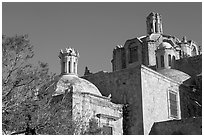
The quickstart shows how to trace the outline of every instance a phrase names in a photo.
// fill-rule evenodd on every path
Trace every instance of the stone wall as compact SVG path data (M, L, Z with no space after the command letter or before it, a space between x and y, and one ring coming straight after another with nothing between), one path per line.
M165 121L171 119L169 112L168 94L169 90L173 91L178 93L178 110L180 110L179 100L179 84L164 76L144 66L143 65L141 70L142 88L142 97L143 113L144 133L145 134L149 134L149 133L154 122L163 121ZM179 117L177 118L180 118L180 111L178 113Z
M112 131L113 135L122 135L123 133L122 123L123 119L122 114L122 105L112 103L108 98L96 96L91 94L83 93L74 93L73 96L73 107L75 111L73 114L74 117L83 119L83 124L80 124L85 126L88 125L90 119L94 118L95 119L98 121L99 127L107 126L112 127Z
M128 104L130 109L129 114L130 123L127 124L131 127L129 127L127 133L124 134L144 134L143 129L143 124L142 105L142 101L141 80L141 76L140 65L134 68L129 68L109 73L105 72L99 72L94 74L88 75L83 77L91 82L96 86L102 94L102 95L107 96L111 93L112 102L117 103L124 104Z

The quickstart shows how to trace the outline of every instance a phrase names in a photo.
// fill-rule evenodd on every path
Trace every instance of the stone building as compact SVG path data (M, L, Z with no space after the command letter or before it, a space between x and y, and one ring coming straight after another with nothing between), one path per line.
M52 94L52 98L51 105L52 105L65 98L67 98L67 104L71 104L66 108L71 111L70 118L76 121L78 120L82 121L80 124L80 128L76 134L81 133L80 130L87 130L83 128L89 128L89 124L92 119L96 120L98 125L96 125L102 129L102 134L106 134L119 135L123 134L122 125L123 118L122 115L122 105L118 104L112 103L110 98L103 96L95 85L88 81L82 78L79 78L77 74L77 68L79 53L72 48L66 48L65 50L61 50L59 56L61 63L61 74L55 77L55 80L48 84L52 85L47 90L51 89Z
M170 134L177 133L176 128L172 128L170 132L167 130L160 131L159 127L168 128L176 123L177 127L181 126L185 126L184 122L190 122L195 120L183 120L189 118L202 116L202 57L200 48L193 40L187 40L185 36L180 41L177 37L163 34L162 19L160 14L152 12L146 17L147 35L127 40L124 45L117 46L113 51L112 68L112 72L105 72L101 71L96 73L92 73L86 66L84 77L79 78L77 74L77 67L79 54L76 50L69 48L60 51L61 67L61 74L57 76L53 83L49 84L53 86L53 100L57 100L62 96L68 96L70 105L69 109L72 110L71 116L74 120L77 117L82 117L86 127L89 124L89 120L93 118L97 120L100 127L104 127L104 133L117 135L126 134L132 135L153 134ZM179 133L187 134L191 132L183 132L181 127ZM196 129L200 133L201 126L197 126ZM196 120L201 120L200 118ZM189 127L184 128L188 129Z
M187 40L185 36L180 40L174 36L163 34L162 20L160 14L152 12L146 17L147 31L147 35L127 40L124 45L117 46L113 51L113 59L111 60L113 72L105 72L101 71L96 73L85 73L83 78L88 80L94 84L104 96L112 95L112 101L115 103L124 104L123 109L123 134L149 134L152 127L155 123L172 120L178 120L184 118L201 116L202 92L202 73L202 57L200 48L193 40Z

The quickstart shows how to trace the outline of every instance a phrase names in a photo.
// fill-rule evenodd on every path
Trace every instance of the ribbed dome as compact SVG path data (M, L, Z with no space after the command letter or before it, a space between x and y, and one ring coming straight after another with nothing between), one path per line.
M65 90L70 89L71 85L73 88L73 92L90 93L95 95L102 96L100 92L96 86L90 82L75 75L63 75L59 77L58 82L56 82L56 88L53 95L56 95L65 93Z
M183 82L190 78L191 77L187 74L181 71L173 69L161 69L163 70L159 70L158 72L174 80L179 82Z
M167 49L172 48L172 45L170 43L166 42L162 42L159 46L158 48L160 49L164 48Z

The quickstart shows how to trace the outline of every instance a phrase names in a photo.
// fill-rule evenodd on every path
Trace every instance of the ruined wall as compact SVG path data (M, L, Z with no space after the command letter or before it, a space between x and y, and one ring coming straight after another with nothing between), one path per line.
M163 121L165 121L171 119L169 115L168 91L171 90L178 93L178 101L179 101L179 85L168 78L144 66L143 66L141 70L142 88L142 93L143 101L142 99L143 111L143 116L144 130L144 134L148 135L154 122ZM178 110L180 110L180 107L179 102L178 103ZM178 113L180 119L180 111Z
M182 71L190 75L191 76L195 76L199 74L201 74L202 70L202 55L199 55L197 56L185 58L178 60L176 60L174 68L175 69Z
M116 103L124 104L128 104L130 109L129 115L130 119L130 123L128 125L130 126L128 130L128 134L144 134L143 129L142 107L142 102L141 81L141 75L140 66L138 66L134 68L129 68L109 73L101 72L82 77L93 83L99 90L102 94L103 95L107 96L112 93L112 101Z

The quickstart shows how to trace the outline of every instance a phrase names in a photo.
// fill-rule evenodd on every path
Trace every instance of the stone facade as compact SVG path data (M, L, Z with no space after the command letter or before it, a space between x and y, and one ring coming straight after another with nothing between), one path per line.
M111 129L112 135L121 135L123 134L122 123L123 120L122 115L122 109L121 105L115 104L110 101L110 98L99 96L93 95L95 94L83 93L76 93L72 94L73 101L73 105L71 105L75 108L73 114L73 118L80 117L82 117L83 122L88 125L89 120L92 118L93 118L97 121L99 125L97 126L102 127L108 127Z
M181 117L180 107L179 88L179 83L164 76L150 69L143 66L141 71L142 87L142 98L143 114L144 134L149 134L149 133L154 122L164 121L172 119L180 119ZM175 92L177 95L177 116L173 118L170 114L169 92Z
M168 92L173 91L177 93L178 109L178 115L177 119L180 119L181 117L180 107L179 88L180 83L176 82L173 80L163 75L148 68L143 65L138 66L133 68L129 68L114 72L110 73L101 72L94 74L84 76L84 78L90 81L99 88L100 91L104 96L110 94L112 95L112 101L117 103L126 104L128 105L128 113L129 118L128 129L125 134L148 134L151 128L155 121L163 121L172 119L173 118L169 115ZM110 91L112 92L108 92L108 88Z
M128 104L129 113L128 114L130 118L129 121L128 125L128 129L125 134L144 134L143 130L142 111L142 98L141 85L141 81L140 77L141 77L140 67L138 66L135 68L129 68L118 71L117 71L110 73L101 72L94 74L88 75L82 78L88 79L86 80L92 81L93 84L97 86L102 94L105 95L111 94L112 101L115 103L126 104Z
M127 40L124 45L125 46L118 46L114 49L113 54L112 66L113 70L114 71L134 66L138 64L142 64L148 66L148 67L157 66L157 68L161 69L160 65L161 59L162 61L161 56L164 56L164 66L166 67L170 67L170 68L174 66L175 60L181 59L183 58L196 56L201 54L201 51L199 46L192 40L187 40L185 36L180 41L177 37L169 35L163 34L161 15L153 12L148 15L146 22L147 24L147 35ZM171 67L170 65L169 63L171 63ZM158 59L158 64L157 62Z
M200 49L193 40L186 40L186 36L181 40L174 36L163 34L161 15L157 13L150 13L146 20L147 26L147 35L127 40L124 45L117 46L113 51L113 59L111 60L113 72L100 72L84 75L83 78L89 80L98 88L102 95L107 96L110 94L112 95L112 101L116 103L124 104L123 111L123 128L124 134L149 134L152 127L155 122L168 121L174 119L178 120L184 118L195 116L201 116L201 107L199 106L202 101L201 94L202 85L197 82L203 80L197 76L202 77L202 57ZM197 115L191 114L189 116L187 111L192 111L195 110ZM186 82L193 78L196 83ZM192 93L193 90L192 85L196 89L196 93ZM191 96L194 96L194 100L188 101Z
M166 35L163 34L161 14L151 12L146 20L147 26L147 35L127 40L124 45L118 45L113 51L112 68L113 72L105 72L101 71L96 73L91 73L86 66L85 75L80 78L77 75L78 52L71 48L68 48L60 52L61 65L62 70L61 75L57 78L53 85L57 88L52 88L54 92L53 94L53 98L57 98L59 96L68 92L71 104L69 109L72 110L72 118L81 117L84 123L80 126L89 126L89 121L93 118L97 120L100 127L106 127L110 134L119 135L123 134L134 135L146 135L151 133L151 130L155 123L163 122L164 123L172 120L176 121L181 120L184 118L202 116L201 110L202 98L202 68L202 57L200 49L193 40L188 40L184 36L182 40L180 40L174 36ZM172 124L168 125L163 128L167 128Z
M66 110L62 110L70 113L70 118L79 124L78 128L74 134L102 134L119 135L123 135L123 128L122 123L123 119L122 106L123 105L119 104L112 103L110 97L106 97L101 95L101 93L95 85L88 81L84 79L77 76L77 64L79 55L77 51L72 48L66 48L65 50L61 50L59 57L61 61L61 74L55 77L55 80L51 82L49 88L44 91L49 90L49 92L52 92L52 99L51 104L54 108L54 105L59 102L66 98L67 105ZM91 120L96 121L97 127L101 130L93 133L89 133L88 129L91 128ZM90 74L92 73L87 73Z

